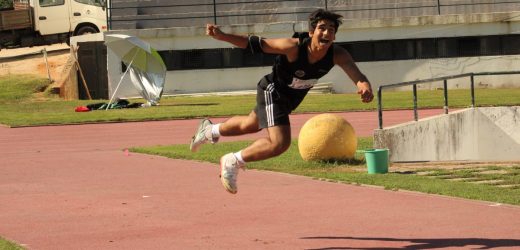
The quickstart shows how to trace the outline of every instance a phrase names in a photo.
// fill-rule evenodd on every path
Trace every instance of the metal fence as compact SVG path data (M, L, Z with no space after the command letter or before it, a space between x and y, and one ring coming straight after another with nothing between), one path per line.
M269 0L254 1L250 0L179 0L175 1L159 0L146 1L126 0L112 0L107 7L109 29L134 29L180 27L202 26L209 22L222 25L255 23L267 23L289 21L306 21L309 13L318 8L330 10L342 15L346 20L355 19L366 19L434 15L481 13L520 11L520 0L380 0L287 0L283 1Z
M443 81L444 105L444 113L448 114L449 110L448 101L448 80L453 79L461 78L465 78L469 77L470 81L471 107L475 107L474 77L478 76L505 75L520 74L520 71L505 71L503 72L490 72L468 73L456 75L442 77L429 79L398 83L394 84L386 84L379 87L377 95L378 101L378 121L379 129L383 129L383 110L382 93L383 89L395 88L399 87L408 86L412 86L413 96L413 100L414 120L418 122L418 108L417 89L417 85L420 84L433 83L431 82Z

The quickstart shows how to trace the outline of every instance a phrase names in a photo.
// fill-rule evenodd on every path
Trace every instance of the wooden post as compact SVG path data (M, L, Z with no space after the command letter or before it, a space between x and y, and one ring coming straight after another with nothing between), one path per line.
M53 81L50 74L50 69L49 67L47 53L46 49L45 47L42 51L42 54L43 52L46 67L49 81L52 82L53 82Z

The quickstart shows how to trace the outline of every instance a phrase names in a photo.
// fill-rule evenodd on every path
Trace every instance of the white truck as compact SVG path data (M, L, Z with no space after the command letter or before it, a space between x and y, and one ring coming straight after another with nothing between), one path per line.
M20 47L24 47L47 44L69 42L70 36L83 35L81 34L103 32L107 30L106 0L14 0L13 5L9 7L0 10L0 48L13 46Z

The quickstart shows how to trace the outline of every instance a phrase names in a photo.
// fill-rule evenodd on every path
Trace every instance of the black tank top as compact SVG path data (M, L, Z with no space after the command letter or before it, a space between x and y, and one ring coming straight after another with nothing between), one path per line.
M312 64L309 63L308 58L308 47L311 41L311 38L302 38L298 46L298 56L297 60L290 63L285 55L281 55L277 56L271 73L265 77L270 82L274 82L276 90L286 93L299 93L304 95L317 83L318 79L324 76L333 68L334 64L333 58L334 52L333 45L329 48L325 56L320 60Z

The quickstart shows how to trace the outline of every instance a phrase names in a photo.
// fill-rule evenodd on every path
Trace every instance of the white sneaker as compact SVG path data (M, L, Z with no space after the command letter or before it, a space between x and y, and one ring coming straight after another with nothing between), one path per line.
M221 171L220 178L223 185L227 191L233 194L237 193L237 185L236 183L238 172L240 168L244 169L246 165L240 163L236 158L232 152L221 157L220 161Z
M214 138L212 137L211 128L213 124L209 119L202 119L200 122L197 130L192 138L190 145L190 150L193 152L197 152L202 144L203 144L209 141L212 143L214 143L218 142L218 138Z

